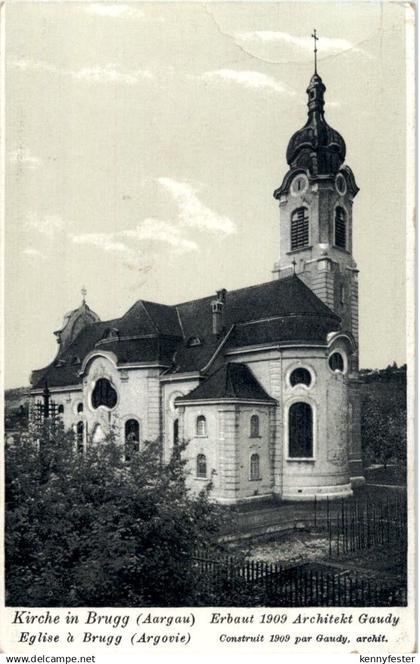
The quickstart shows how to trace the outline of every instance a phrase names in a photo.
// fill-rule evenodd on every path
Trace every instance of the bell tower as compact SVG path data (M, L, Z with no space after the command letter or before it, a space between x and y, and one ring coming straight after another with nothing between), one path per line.
M275 190L274 197L279 201L280 217L280 253L273 270L274 279L295 274L328 306L342 319L342 330L354 339L354 351L350 358L348 374L349 394L350 467L354 478L362 478L360 434L360 403L358 383L358 269L352 254L353 201L359 190L350 167L344 164L346 153L346 145L341 135L326 123L324 112L324 96L326 88L316 69L316 33L314 33L315 45L315 71L306 90L308 98L308 116L305 125L292 135L288 145L286 157L289 168L279 188Z

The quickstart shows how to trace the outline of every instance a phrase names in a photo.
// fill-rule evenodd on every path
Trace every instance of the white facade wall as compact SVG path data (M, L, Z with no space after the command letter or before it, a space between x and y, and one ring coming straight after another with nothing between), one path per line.
M137 419L140 425L140 443L162 437L164 461L168 461L174 444L174 421L178 418L178 438L189 442L185 453L188 460L188 486L195 492L200 492L210 480L213 486L211 498L227 504L274 495L284 499L312 499L314 495L335 497L350 495L348 456L351 443L351 431L348 424L351 419L348 377L329 368L328 357L336 349L348 358L350 350L348 341L339 335L330 348L287 348L253 352L230 352L226 360L246 363L267 393L277 401L276 405L234 402L202 403L176 407L175 399L191 392L199 383L198 377L173 380L161 375L159 366L117 367L112 354L93 355L86 366L82 390L52 391L53 401L64 406L63 421L66 428L75 427L79 420L84 421L85 444L89 444L99 424L104 435L112 428L120 441L124 442L124 425L127 419ZM312 406L314 443L313 458L304 460L288 458L288 409L297 401L304 401ZM116 407L110 410L102 406L95 410L91 402L92 392L98 378L107 378L115 388L118 398ZM290 374L297 367L305 367L312 374L311 386L290 384ZM196 461L199 454L205 454L207 462L207 478L198 478ZM260 472L258 479L250 476L251 454L259 454ZM252 415L258 415L260 428L258 437L251 437L250 422ZM198 436L196 422L200 414L206 417L206 435ZM83 413L77 413L77 405L83 400ZM40 394L35 400L43 399Z

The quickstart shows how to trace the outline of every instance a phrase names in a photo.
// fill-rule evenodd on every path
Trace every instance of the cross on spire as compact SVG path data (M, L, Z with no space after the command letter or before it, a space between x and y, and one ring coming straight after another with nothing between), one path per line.
M83 303L87 302L86 301L87 290L84 285L81 290L81 292L83 299Z
M314 40L314 58L315 74L317 74L317 42L319 39L316 34L316 30L315 28L311 36Z

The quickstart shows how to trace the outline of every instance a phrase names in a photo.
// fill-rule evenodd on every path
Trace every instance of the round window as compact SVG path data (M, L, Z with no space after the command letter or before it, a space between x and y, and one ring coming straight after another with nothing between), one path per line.
M307 190L308 181L306 176L302 174L300 174L293 180L292 185L292 194L294 195L298 195L303 193Z
M110 409L114 408L117 402L117 395L116 391L109 380L105 378L100 378L96 383L92 393L92 406L95 410L101 406L104 406Z
M341 173L337 175L335 184L337 192L341 195L345 194L347 190L347 186L346 181L343 175Z
M333 372L337 372L344 373L344 360L342 354L338 352L333 352L329 358L329 364L330 368Z
M290 378L290 383L292 387L297 385L302 384L309 387L312 381L311 373L305 368L299 367L292 371Z

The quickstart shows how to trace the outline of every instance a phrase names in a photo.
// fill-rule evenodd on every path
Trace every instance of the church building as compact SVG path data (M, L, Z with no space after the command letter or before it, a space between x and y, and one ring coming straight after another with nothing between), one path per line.
M40 401L47 385L66 427L75 430L75 442L81 454L91 444L101 444L112 426L129 458L147 441L161 439L163 458L167 460L178 440L187 440L188 482L193 491L199 491L211 480L211 498L223 504L234 504L271 497L287 500L335 498L352 495L352 487L364 481L361 457L358 364L358 270L352 255L352 205L358 190L351 168L345 164L346 146L341 135L327 124L324 115L325 86L316 70L307 87L308 111L307 123L290 138L286 155L288 170L274 196L279 206L280 251L269 282L232 291L220 290L203 298L174 305L138 300L121 318L101 321L85 302L65 316L62 328L55 332L59 351L50 365L32 373L32 401Z

